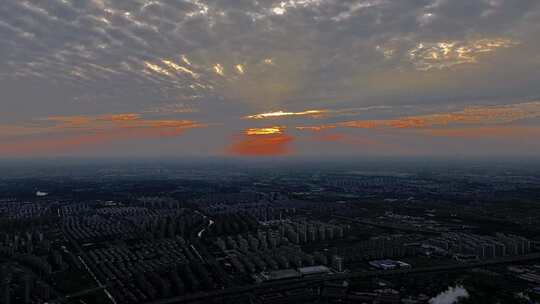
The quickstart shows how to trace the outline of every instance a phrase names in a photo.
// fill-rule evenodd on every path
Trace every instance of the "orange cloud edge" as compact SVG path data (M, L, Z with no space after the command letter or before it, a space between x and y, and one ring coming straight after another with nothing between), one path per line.
M0 126L0 138L4 139L0 146L0 155L9 155L51 153L101 145L108 142L178 136L188 129L210 126L190 120L164 119L149 119L138 113L111 113L98 115L51 116L26 125ZM318 139L325 142L351 142L350 138L344 136L338 129L343 128L350 128L384 130L413 130L417 135L464 138L498 138L523 136L539 136L540 126L534 125L515 125L518 121L540 118L540 100L506 105L490 106L471 106L458 111L399 117L391 119L361 120L344 121L327 124L307 126L293 126L294 130L301 131L324 132ZM297 139L286 133L287 126L266 126L268 127L247 128L239 135L235 136L226 151L228 155L245 156L270 156L289 155L295 152L291 144ZM298 112L277 111L260 119L287 116L311 116L328 110L309 110ZM335 130L331 135L325 132L329 130Z
M286 127L278 126L271 126L273 127L255 128L251 128L244 130L240 136L236 136L230 146L226 151L228 155L235 156L283 156L292 154L293 150L291 144L295 138L284 133Z
M16 129L14 134L0 132L3 137L11 135L15 139L7 140L0 144L0 155L25 155L30 156L51 153L60 153L76 151L85 148L102 145L106 143L127 140L135 140L178 136L182 134L188 129L204 127L205 125L189 120L161 120L143 119L141 115L136 113L126 113L122 114L108 114L96 116L55 116L44 118L41 122L48 122L54 125L41 126L35 123L30 126Z

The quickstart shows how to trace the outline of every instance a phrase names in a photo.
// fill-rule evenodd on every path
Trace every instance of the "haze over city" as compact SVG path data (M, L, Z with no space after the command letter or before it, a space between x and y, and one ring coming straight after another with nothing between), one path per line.
M411 1L367 0L207 1L201 0L167 1L58 0L36 1L3 0L0 6L0 105L0 157L172 157L199 156L252 158L265 157L421 156L498 157L516 158L537 156L540 152L540 103L540 3L535 0L433 0Z

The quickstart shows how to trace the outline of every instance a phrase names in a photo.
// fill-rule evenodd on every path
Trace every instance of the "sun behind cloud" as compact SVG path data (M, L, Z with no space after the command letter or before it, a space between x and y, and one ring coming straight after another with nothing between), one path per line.
M241 135L234 138L232 143L227 150L227 154L234 156L282 156L291 154L293 151L290 144L294 141L294 138L284 133L285 127L275 126L274 127L256 128L251 128L244 131Z

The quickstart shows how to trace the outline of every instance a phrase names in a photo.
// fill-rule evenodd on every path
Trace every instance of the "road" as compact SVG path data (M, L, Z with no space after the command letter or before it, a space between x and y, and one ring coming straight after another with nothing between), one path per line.
M63 233L68 240L69 240L71 244L76 250L79 254L77 256L78 258L81 262L85 269L91 276L99 287L102 288L105 294L113 304L117 304L116 300L106 287L105 288L106 285L102 283L96 275L88 265L85 260L85 258L87 258L86 254L84 251L77 242L73 239L69 233L63 229L62 228Z
M102 288L107 297L110 299L113 304L118 304L112 295L105 286L101 282L94 273L84 260L82 256L78 256L79 259L85 268L89 273L98 285L99 286L103 286L103 288Z
M198 211L194 211L197 213L201 215L204 219L208 219L208 223L207 227L204 228L200 230L197 234L198 238L202 238L202 234L203 234L205 230L209 229L214 223L215 222L211 219L210 219L204 214Z
M160 300L151 302L146 304L168 304L187 303L195 301L206 301L211 299L252 292L269 293L279 290L289 290L301 288L333 281L339 281L355 279L362 279L374 277L391 276L412 274L442 272L470 269L474 268L535 260L540 260L540 253L535 253L527 255L514 257L496 259L479 262L440 266L405 269L386 271L368 271L339 274L331 274L323 276L294 279L243 286L221 290L212 291Z

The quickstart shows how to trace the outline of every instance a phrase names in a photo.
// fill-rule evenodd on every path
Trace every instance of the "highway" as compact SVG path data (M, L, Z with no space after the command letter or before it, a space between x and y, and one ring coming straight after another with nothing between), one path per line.
M208 292L176 297L154 301L146 304L168 304L187 303L195 301L202 301L229 296L253 292L257 292L261 294L287 290L291 290L321 284L326 282L368 278L375 277L391 276L412 274L444 272L469 269L503 264L523 262L535 260L540 260L540 253L535 253L527 255L489 260L479 262L429 267L383 271L368 271L337 274L331 274L322 276L294 279L263 283L243 286Z

